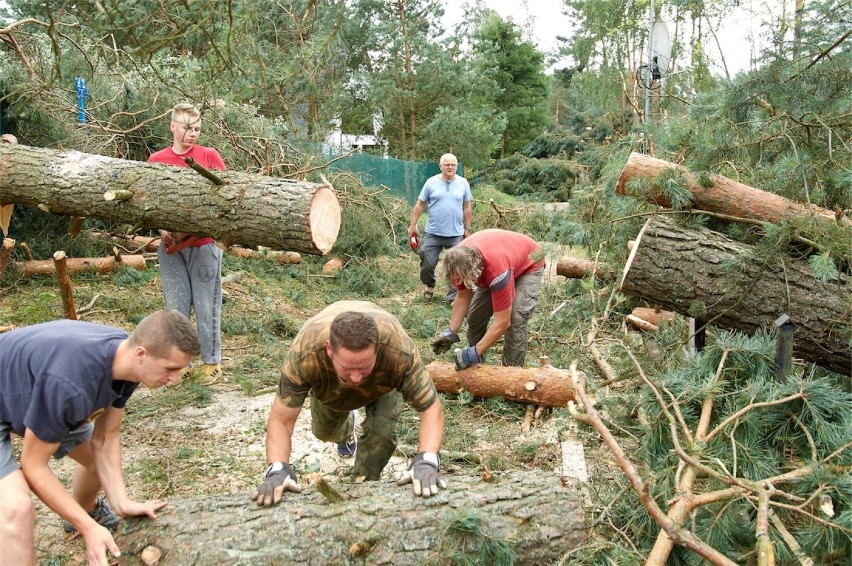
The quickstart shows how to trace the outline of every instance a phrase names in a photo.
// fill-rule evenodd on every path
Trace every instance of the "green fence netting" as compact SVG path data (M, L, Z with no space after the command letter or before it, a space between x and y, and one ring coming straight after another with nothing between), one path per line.
M299 144L303 150L322 155L324 159L331 161L329 168L333 170L349 172L357 177L365 186L387 187L391 195L404 199L410 204L414 205L426 179L441 172L437 162L428 162L410 161L393 158L384 158L361 152L356 152L341 158L325 144L317 144L311 148L304 144ZM464 176L463 167L460 163L456 174Z

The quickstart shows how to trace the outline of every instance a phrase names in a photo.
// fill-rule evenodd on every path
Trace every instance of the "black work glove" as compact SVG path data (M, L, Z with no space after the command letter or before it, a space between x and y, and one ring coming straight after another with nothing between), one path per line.
M448 327L441 332L441 335L432 342L432 349L435 354L439 354L448 351L454 343L459 342L460 340L459 336Z
M413 491L415 496L429 497L438 493L439 489L447 489L447 483L439 477L439 459L437 454L430 452L419 452L412 461L408 473L399 481L399 485L403 485L408 483L412 483Z
M261 506L266 506L279 503L283 496L284 491L301 492L302 488L298 483L294 470L288 463L280 462L276 462L269 465L265 474L265 478L261 484L252 495L251 499ZM280 463L280 469L276 469Z
M476 350L475 346L469 346L471 347L456 350L454 353L454 358L456 370L466 369L472 365L481 363L482 361Z

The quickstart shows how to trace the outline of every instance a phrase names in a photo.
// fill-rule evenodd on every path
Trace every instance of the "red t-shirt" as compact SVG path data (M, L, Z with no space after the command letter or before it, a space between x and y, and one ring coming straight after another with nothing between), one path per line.
M526 235L511 231L496 229L487 229L475 233L462 241L459 245L477 249L481 254L483 261L483 272L475 284L479 287L487 287L491 290L492 307L495 313L511 307L515 297L515 280L525 274L537 270L545 265L544 259L536 261L529 257L541 249L540 245ZM466 288L461 282L455 285L459 289Z
M183 154L179 154L175 153L171 146L150 155L148 159L149 163L159 163L176 166L184 167L188 167L185 158L189 157L199 164L207 169L220 170L226 170L226 167L219 153L213 148L198 145L194 145L189 151ZM200 246L214 242L214 239L209 237L201 237L192 244L192 246Z

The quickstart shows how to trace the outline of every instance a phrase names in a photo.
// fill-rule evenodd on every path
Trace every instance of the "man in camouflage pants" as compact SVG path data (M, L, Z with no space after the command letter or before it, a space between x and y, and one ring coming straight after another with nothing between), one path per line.
M341 301L331 305L307 321L296 336L283 364L278 389L268 421L266 443L267 466L263 481L251 497L259 505L278 504L285 491L301 491L290 463L292 434L302 406L309 394L313 434L321 440L338 443L339 453L354 433L354 411L364 406L366 415L351 475L377 481L396 447L396 422L406 401L418 412L420 420L419 451L412 461L408 477L411 481L415 495L429 497L447 486L440 478L438 454L443 436L444 413L434 385L425 369L416 346L393 316L370 302L356 301Z

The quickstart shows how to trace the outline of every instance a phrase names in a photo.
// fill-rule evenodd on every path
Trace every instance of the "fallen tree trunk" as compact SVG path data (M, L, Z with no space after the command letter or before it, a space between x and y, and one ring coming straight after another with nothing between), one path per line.
M600 264L596 266L594 261L570 256L563 256L557 261L556 273L567 278L580 279L594 275L598 279L604 281L611 280L616 276L611 268Z
M717 326L751 333L761 327L770 327L781 314L788 314L796 325L794 353L799 357L845 375L849 375L852 361L848 323L850 316L849 300L852 284L848 276L840 274L829 282L818 281L806 260L786 256L782 258L764 258L750 245L729 240L721 234L709 230L683 227L662 215L648 220L642 229L625 267L621 284L622 292L687 316L694 316Z
M423 565L464 549L475 561L480 543L506 541L518 556L515 564L536 565L554 563L586 539L583 508L577 496L551 472L508 472L489 483L477 477L445 475L450 487L429 499L414 498L409 487L386 482L351 483L347 480L331 482L344 501L330 504L315 488L308 487L300 494L286 493L284 502L272 508L260 508L244 493L174 500L158 514L157 521L133 517L122 522L116 541L122 552L119 564L141 564L140 555L146 547L153 546L161 552L160 566L184 566L216 564L264 565L269 564L366 564ZM466 532L462 523L477 525L479 532Z
M66 269L68 273L95 272L101 274L113 273L120 264L140 271L146 269L146 262L144 256L138 255L123 255L118 262L115 257L91 258L65 258ZM47 275L56 275L54 260L50 260L36 260L19 262L15 264L26 276Z
M464 390L477 397L503 397L509 400L549 407L565 407L569 401L574 400L574 387L569 372L546 365L534 367L493 366L485 364L479 364L460 371L452 363L433 361L425 367L439 392L456 394Z
M687 181L688 188L692 195L692 207L698 209L732 216L776 223L795 218L812 217L819 220L834 222L839 220L833 211L816 206L797 202L776 194L755 188L719 175L709 175L713 183L708 187L697 181L697 176L679 165L639 153L631 153L617 182L616 194L636 196L660 206L671 207L671 202L659 189L652 187L640 194L627 184L636 178L652 180L669 169L676 169ZM844 225L852 226L852 220L842 216L839 221Z
M233 171L217 172L227 184L215 185L192 169L124 160L72 151L61 151L17 145L0 144L0 203L17 203L38 207L53 213L76 216L95 217L141 228L162 229L210 236L227 245L238 243L323 255L331 249L337 237L341 219L339 200L330 185L287 180ZM119 200L113 195L133 195Z

